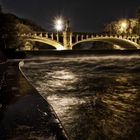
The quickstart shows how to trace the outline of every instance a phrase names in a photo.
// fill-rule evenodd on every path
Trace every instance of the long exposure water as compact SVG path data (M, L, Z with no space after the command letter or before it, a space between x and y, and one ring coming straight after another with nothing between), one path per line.
M70 139L71 140L119 140L123 139L128 140L140 140L140 56L136 55L118 56L120 55L106 56L72 56L66 57L67 56L37 57L25 61L25 65L21 68L25 74L43 97L51 104L65 129Z

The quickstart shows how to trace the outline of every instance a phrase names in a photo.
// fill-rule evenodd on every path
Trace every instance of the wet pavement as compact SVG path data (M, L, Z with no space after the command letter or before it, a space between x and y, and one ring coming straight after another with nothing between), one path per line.
M7 70L5 74L5 82L0 91L0 140L64 140L68 139L65 133L59 120L51 107L40 95L36 90L26 79L21 73L18 67L18 65L19 61L12 62L8 61L10 62L7 62ZM2 74L3 65L0 65L1 75L1 79L3 78Z

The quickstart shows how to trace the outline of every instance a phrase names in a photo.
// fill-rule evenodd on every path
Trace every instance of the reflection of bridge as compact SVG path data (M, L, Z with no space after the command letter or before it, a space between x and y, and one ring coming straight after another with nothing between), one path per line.
M93 41L100 41L110 43L114 45L115 46L120 46L120 48L126 48L127 46L132 47L136 47L134 48L140 49L140 36L136 35L104 35L100 35L89 33L79 33L67 31L65 31L60 33L48 32L37 32L26 34L24 34L20 35L29 41L35 41L40 42L53 46L58 50L68 50L74 48L72 47L76 45L79 43Z

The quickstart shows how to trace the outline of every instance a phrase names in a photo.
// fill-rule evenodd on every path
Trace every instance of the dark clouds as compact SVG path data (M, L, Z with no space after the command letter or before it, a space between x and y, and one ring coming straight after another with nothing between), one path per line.
M70 0L72 1L64 0L2 0L0 1L3 6L5 11L7 12L11 12L17 14L17 15L25 18L29 18L41 25L47 29L52 27L51 25L54 17L61 14L62 15L67 18L70 19L71 25L73 30L80 31L89 31L93 32L100 31L104 25L106 23L111 21L112 20L125 17L130 17L134 16L136 10L140 5L140 0Z

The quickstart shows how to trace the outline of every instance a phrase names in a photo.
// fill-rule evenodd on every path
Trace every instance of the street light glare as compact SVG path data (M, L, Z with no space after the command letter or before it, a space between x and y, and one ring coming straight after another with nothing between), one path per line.
M58 31L62 31L64 27L64 20L63 22L62 18L56 18L55 23L55 29Z
M127 28L127 23L126 22L122 22L121 27L125 29Z
M61 25L57 24L56 23L55 27L57 31L61 31L63 29L63 25L59 24Z
M62 19L57 19L56 24L61 25L62 23Z
M127 30L129 26L128 20L126 19L122 19L124 20L120 20L118 23L118 31L121 33L127 33Z

